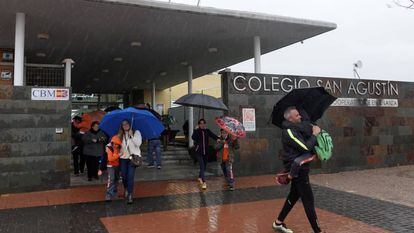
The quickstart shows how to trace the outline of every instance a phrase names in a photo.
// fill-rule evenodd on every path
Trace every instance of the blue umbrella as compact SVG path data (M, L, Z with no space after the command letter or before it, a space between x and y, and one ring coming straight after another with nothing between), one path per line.
M120 128L122 121L126 120L130 122L132 129L140 131L141 135L144 140L149 139L158 138L165 129L161 122L151 113L145 110L141 110L131 107L121 110L116 110L112 111L105 115L100 125L100 129L101 129L110 136L117 134Z

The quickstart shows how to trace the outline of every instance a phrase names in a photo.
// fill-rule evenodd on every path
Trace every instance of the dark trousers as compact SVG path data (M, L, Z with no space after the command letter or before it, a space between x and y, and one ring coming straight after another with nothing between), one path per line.
M291 166L290 175L295 178L297 178L299 176L299 172L302 165L304 161L310 159L313 155L309 153L305 154L304 154L295 158Z
M313 194L309 180L309 166L304 165L300 170L297 178L293 178L290 191L283 207L278 217L278 220L283 222L300 197L301 198L307 217L311 225L314 232L320 232L320 230L315 209L314 202L314 198Z
M136 167L130 162L130 159L120 159L120 164L122 179L124 190L128 191L129 194L133 194L134 187L134 183L135 171Z
M100 157L92 156L87 156L86 161L86 163L88 171L88 178L98 178L98 174L99 164Z
M83 173L85 168L86 160L85 156L81 153L81 149L78 148L72 151L73 161L74 174L79 174L80 172Z
M197 160L199 164L199 170L200 168L199 174L199 178L201 178L204 183L205 181L205 172L207 164L207 155L203 155L199 153L197 153Z

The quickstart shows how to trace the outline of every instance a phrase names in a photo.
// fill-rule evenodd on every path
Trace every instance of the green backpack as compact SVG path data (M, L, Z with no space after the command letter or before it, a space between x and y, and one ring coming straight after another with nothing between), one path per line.
M318 146L315 146L315 149L317 153L318 157L321 161L327 161L332 155L333 146L333 142L332 138L329 134L329 133L324 130L322 130L321 133L318 134L317 137Z

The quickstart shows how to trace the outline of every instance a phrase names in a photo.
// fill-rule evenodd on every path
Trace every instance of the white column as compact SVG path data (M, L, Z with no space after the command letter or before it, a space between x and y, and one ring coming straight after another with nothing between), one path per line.
M72 59L68 58L64 60L63 61L64 65L65 63L65 87L71 87L71 73L72 65L74 62Z
M155 111L156 98L155 100L156 96L156 86L154 80L152 83L151 101L152 110L153 108Z
M189 133L188 137L189 141L189 147L191 147L195 144L194 143L191 137L193 133L193 127L194 123L193 116L193 107L189 107L188 110L188 122L189 128L188 133ZM192 87L193 73L192 66L188 66L188 94L192 94Z
M261 49L260 38L259 36L255 36L254 39L254 62L255 68L254 72L257 73L261 73Z
M15 42L14 63L14 86L23 86L24 78L24 55L25 33L25 14L20 12L16 14L15 36Z

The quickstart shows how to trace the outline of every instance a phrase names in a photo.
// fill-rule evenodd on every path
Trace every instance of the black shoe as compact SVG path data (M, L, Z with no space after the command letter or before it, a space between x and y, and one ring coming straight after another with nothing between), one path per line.
M92 181L92 178L88 178L88 181Z
M133 199L132 194L129 194L127 200L127 204L132 204L133 203Z

